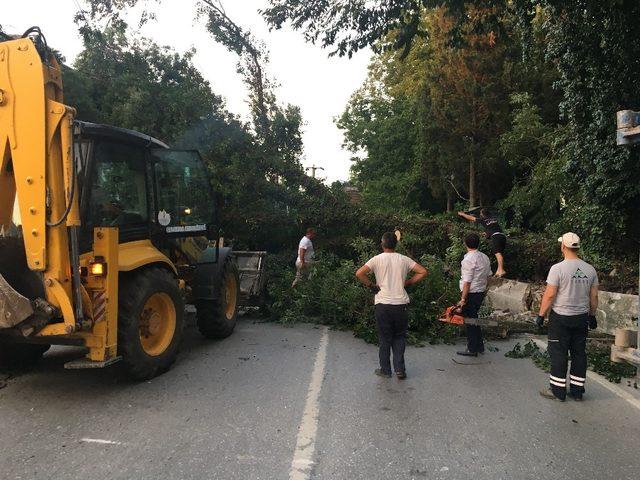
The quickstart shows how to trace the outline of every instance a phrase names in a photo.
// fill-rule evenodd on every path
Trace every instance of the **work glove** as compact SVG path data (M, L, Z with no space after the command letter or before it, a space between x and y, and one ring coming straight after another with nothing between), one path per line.
M379 293L381 289L380 288L378 285L372 284L374 285L370 285L368 288L371 293L375 295L375 294Z
M589 315L588 319L588 323L589 329L593 330L597 328L598 324L597 325L597 320L595 315Z
M535 320L536 325L540 328L542 328L544 323L544 316L538 314Z

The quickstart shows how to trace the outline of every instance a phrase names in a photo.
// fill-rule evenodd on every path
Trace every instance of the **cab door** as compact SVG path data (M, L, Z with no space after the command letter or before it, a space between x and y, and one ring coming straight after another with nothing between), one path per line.
M183 247L193 263L201 262L202 252L209 247L207 238L215 239L217 235L216 222L216 201L207 170L198 152L191 150L153 149L151 153L151 164L154 187L154 221L160 234L167 239L173 239Z
M149 239L149 223L151 214L149 189L150 183L145 147L116 141L106 138L99 138L93 141L87 141L83 146L88 152L86 163L78 162L81 169L78 173L81 192L81 208L83 221L81 237L82 251L89 251L92 247L94 227L105 226L119 228L119 243Z

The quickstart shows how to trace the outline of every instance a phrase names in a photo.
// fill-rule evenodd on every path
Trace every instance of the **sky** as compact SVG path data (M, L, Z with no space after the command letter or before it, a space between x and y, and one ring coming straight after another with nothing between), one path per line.
M222 0L228 16L238 24L266 43L270 53L270 64L267 72L279 85L277 96L279 101L300 106L305 123L303 135L304 151L302 162L305 167L315 165L326 169L317 173L328 182L348 179L351 154L342 148L343 134L334 124L334 118L342 113L350 96L365 80L371 52L366 49L349 58L328 57L329 51L305 42L301 33L288 28L271 32L257 10L267 5L267 0ZM194 58L194 63L211 85L215 93L224 97L229 111L248 120L247 92L241 78L236 72L237 56L214 42L206 32L202 23L195 20L195 0L161 0L159 6L149 1L148 8L156 14L156 20L146 24L139 33L161 45L169 46L181 53L195 46L197 52ZM1 23L6 32L19 33L34 25L40 26L50 45L62 52L70 65L82 49L82 42L73 19L78 7L77 0L32 0L11 3L11 8L3 10ZM136 25L140 10L136 8L129 14L130 25Z

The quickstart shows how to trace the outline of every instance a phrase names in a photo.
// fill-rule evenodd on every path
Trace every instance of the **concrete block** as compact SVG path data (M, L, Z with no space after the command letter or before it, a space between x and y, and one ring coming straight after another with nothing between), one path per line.
M487 295L487 304L494 309L498 310L507 311L515 314L529 311L529 300L531 289L529 284L512 280L504 279L498 282L493 282L489 287Z
M488 288L486 304L495 310L505 312L514 316L514 320L522 314L526 314L526 318L536 314L539 310L540 302L545 288L545 284L532 284L504 279L492 279ZM596 314L598 321L598 327L597 331L613 335L618 328L638 328L638 297L634 295L599 291L599 307Z
M536 314L536 316L539 311L542 298L546 285L544 284L531 284L531 289L530 293L529 304L530 310Z
M601 291L599 293L599 307L596 314L598 322L598 330L610 334L615 335L615 328L628 328L637 327L638 309L638 296L633 295Z
M637 347L637 341L638 331L633 329L615 329L615 338L614 345L618 347L628 348L633 347Z

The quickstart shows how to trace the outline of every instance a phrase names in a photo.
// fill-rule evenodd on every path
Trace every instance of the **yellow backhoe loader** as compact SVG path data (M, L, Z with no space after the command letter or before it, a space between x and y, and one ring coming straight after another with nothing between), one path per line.
M38 28L33 27L20 38L0 42L0 362L22 364L36 360L53 344L86 346L86 357L66 363L67 368L99 368L120 361L132 377L145 380L166 371L176 359L185 321L185 302L196 305L198 327L206 338L222 338L231 334L236 323L239 286L237 269L231 249L219 246L216 216L216 198L205 166L197 151L171 150L161 141L135 131L76 121L74 108L64 104L61 69Z

